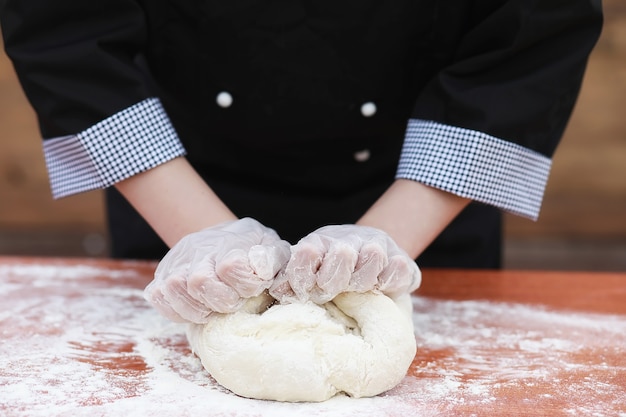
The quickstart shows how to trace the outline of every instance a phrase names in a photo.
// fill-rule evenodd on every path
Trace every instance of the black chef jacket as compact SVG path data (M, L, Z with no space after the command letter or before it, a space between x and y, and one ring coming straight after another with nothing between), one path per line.
M4 0L0 14L7 52L12 59L23 86L38 115L43 137L49 140L76 134L150 97L158 97L177 132L191 163L238 217L250 216L277 230L281 236L293 242L323 224L354 223L394 180L409 120L424 120L477 132L547 158L553 154L577 97L587 58L599 34L601 19L599 0L580 0L322 1L296 1L108 0L102 3L73 0ZM500 207L496 204L471 204L419 259L420 266L498 267L500 260ZM106 190L114 256L159 258L167 248L112 187ZM234 100L230 106L217 106L214 98L225 91ZM375 117L364 116L362 103L375 104Z

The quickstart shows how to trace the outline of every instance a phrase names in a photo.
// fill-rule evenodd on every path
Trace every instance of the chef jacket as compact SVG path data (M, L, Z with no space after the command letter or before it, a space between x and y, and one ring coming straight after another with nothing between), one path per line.
M411 179L476 201L433 244L441 249L429 259L427 250L422 265L496 267L499 261L500 210L537 219L552 157L577 98L589 54L599 35L602 20L599 0L377 0L312 1L272 0L108 0L102 3L73 0L4 0L0 13L5 47L38 117L53 195L57 198L97 188L106 188L112 235L120 256L159 257L166 248L110 185L183 154L237 216L253 216L293 242L319 225L354 222L396 178Z

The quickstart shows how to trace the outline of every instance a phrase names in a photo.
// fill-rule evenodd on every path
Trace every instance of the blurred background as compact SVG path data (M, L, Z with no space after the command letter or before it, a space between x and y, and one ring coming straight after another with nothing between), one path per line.
M535 222L509 215L505 219L504 267L511 269L548 269L609 271L626 270L626 0L604 0L605 22L602 36L590 60L581 95L565 135L557 152L539 220ZM106 225L104 219L102 192L92 192L55 201L51 197L35 116L20 88L11 65L2 48L0 55L0 255L73 256L105 257L108 253Z

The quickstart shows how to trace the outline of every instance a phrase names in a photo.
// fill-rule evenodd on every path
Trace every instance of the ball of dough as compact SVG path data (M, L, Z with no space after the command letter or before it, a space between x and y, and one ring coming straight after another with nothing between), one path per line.
M391 389L403 379L416 353L416 343L413 331L410 296L406 295L395 301L384 295L372 293L343 293L324 306L308 302L272 306L273 299L267 295L250 300L243 310L230 314L212 314L207 324L191 324L187 333L191 347L201 360L203 365L218 383L241 396L252 398L294 402L305 401L324 401L341 392L353 397L370 397Z

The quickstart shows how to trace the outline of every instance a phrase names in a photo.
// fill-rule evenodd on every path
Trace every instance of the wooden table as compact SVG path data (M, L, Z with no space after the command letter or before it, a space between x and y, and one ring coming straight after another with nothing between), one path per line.
M0 258L0 416L123 416L377 416L493 415L626 416L626 274L495 271L425 270L423 285L414 298L414 318L419 350L406 378L394 389L376 398L355 399L339 396L323 403L289 404L240 398L223 389L210 378L188 348L183 327L161 318L142 298L142 289L151 279L154 263L71 259Z

